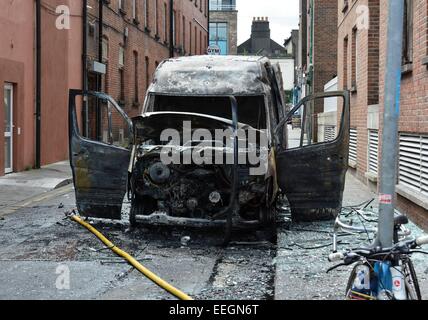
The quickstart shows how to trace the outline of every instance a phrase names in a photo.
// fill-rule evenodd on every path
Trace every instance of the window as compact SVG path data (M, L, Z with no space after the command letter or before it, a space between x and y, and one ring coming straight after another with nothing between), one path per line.
M424 136L407 134L401 134L400 137L399 166L399 184L413 189L416 191L420 192L426 196L428 196L428 137Z
M174 9L173 14L173 22L172 26L173 30L172 29L173 35L173 46L176 46L177 40L177 31L176 33L177 28L176 23L177 23L176 16L176 12Z
M346 90L348 89L348 41L348 37L345 37L343 45L343 89Z
M185 44L186 38L186 21L184 16L183 14L182 21L182 38L183 54L184 54L186 50Z
M118 63L119 67L123 67L125 64L125 50L123 46L120 46L119 49L119 59Z
M109 51L109 47L108 40L107 38L103 38L102 41L102 58L103 62L104 62L108 61Z
M209 0L210 2L210 10L213 11L228 11L235 10L236 5L236 1L234 0Z
M216 45L220 47L221 55L228 55L228 27L227 23L223 22L218 22L214 23L210 23L209 28L210 41L210 45Z
M145 58L145 63L146 77L145 82L146 80L146 89L148 89L150 80L149 62L149 58L147 55Z
M123 104L125 99L125 92L124 75L124 70L125 69L121 68L119 70L119 90L120 94L119 95L119 99L118 99L120 104Z
M144 12L145 28L148 29L149 29L149 0L144 0Z
M155 0L154 2L155 18L155 33L158 37L159 32L158 23L158 0Z
M194 50L196 56L197 54L198 48L197 43L198 39L197 26L195 26L194 29Z
M139 83L138 78L139 72L138 67L139 69L138 52L136 51L134 51L134 101L135 103L139 103Z
M121 10L123 10L123 1L125 0L118 0L118 8Z
M192 24L193 23L189 22L189 55L192 55Z
M200 43L200 54L203 54L203 43L202 39L203 39L202 35L202 31L200 31L199 39Z
M355 90L357 86L358 58L358 47L357 43L358 33L358 29L355 27L352 32L352 77L351 86L353 90Z
M132 0L132 18L135 20L137 20L137 3L136 5L137 0Z
M336 101L338 106L340 105L344 106L345 101L344 101L343 97L337 96L338 97L320 98L314 98L301 105L282 127L283 132L277 133L281 135L285 133L287 134L283 140L285 143L284 148L291 149L312 145L327 143L337 139L342 127L342 119L338 122L336 118L326 117L321 117L314 112L316 110L316 106L329 104L332 98Z
M168 21L167 23L168 17L168 12L167 5L168 4L164 3L164 17L163 21L164 33L164 41L167 42L168 42Z
M369 130L368 145L368 172L377 175L378 173L378 164L379 142L379 135L378 130Z
M351 128L350 131L350 136L349 155L349 161L351 165L352 166L356 164L357 162L357 142L358 144L357 137L357 129L355 128Z
M403 33L403 41L402 62L403 65L411 64L413 61L413 0L404 0L404 10Z

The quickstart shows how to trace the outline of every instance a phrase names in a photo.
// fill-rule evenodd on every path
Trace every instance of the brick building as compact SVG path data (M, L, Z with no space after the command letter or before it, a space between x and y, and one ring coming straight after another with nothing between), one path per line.
M337 76L337 10L338 4L337 0L300 0L299 43L297 65L298 74L297 79L296 88L299 98L312 93L324 91L324 85Z
M373 143L378 140L379 120L379 34L380 30L379 17L379 0L359 0L351 3L339 1L338 16L338 83L339 89L350 90L351 94L351 138L350 165L359 178L371 184L376 183L378 170L377 161L377 147L371 144L369 149L367 143L362 143L370 138ZM368 13L367 17L361 16ZM360 19L365 17L365 21Z
M102 90L116 99L129 115L134 116L139 113L143 103L146 89L151 82L153 73L160 62L171 56L205 54L208 43L208 0L124 0L120 1L104 1L103 12L102 49L102 61L106 66L106 73L102 75ZM99 9L97 0L88 0L89 9L88 14L88 43L89 89L97 87L97 74L91 71L92 61L99 60L99 36L98 23ZM169 7L173 2L173 9Z
M380 149L381 145L384 101L384 80L386 60L388 1L382 0L357 0L355 1L339 1L339 13L338 66L340 89L351 89L351 140L350 153L352 172L363 181L376 189L380 167ZM428 4L425 0L405 0L406 9L404 27L401 97L401 109L399 129L400 138L397 189L397 207L408 214L423 227L428 228L428 176L428 159L426 155L428 147Z
M83 88L105 91L122 104L126 112L133 116L138 113L143 102L147 86L158 63L172 55L193 55L204 54L208 44L208 0L21 0L5 1L0 10L0 94L1 107L0 120L0 176L7 174L68 159L68 90ZM103 1L103 29L100 37L98 4ZM35 114L36 107L40 105L40 113ZM40 8L40 19L36 19L38 10ZM102 52L102 64L98 61ZM60 24L69 21L69 26ZM41 34L38 42L36 34ZM86 28L87 37L83 36ZM173 2L173 8L168 7ZM36 89L39 83L40 91Z
M238 12L236 9L236 0L209 0L209 9L210 31L210 44L219 46L221 51L221 55L237 55L237 20Z
M0 176L15 171L20 171L34 167L38 161L42 165L66 159L68 155L67 109L69 88L80 88L82 80L82 25L81 21L82 1L76 0L46 0L40 1L17 0L13 1L2 1L0 12L0 102ZM55 10L61 5L68 6L70 15L70 29L56 27L58 15ZM37 125L35 112L37 98L40 98L40 126ZM36 74L38 43L41 49L40 62L40 79ZM40 148L36 147L36 135L39 130ZM37 7L40 9L40 20L36 20ZM36 83L40 83L40 94L36 90ZM40 42L35 39L39 29ZM38 28L37 21L41 21Z

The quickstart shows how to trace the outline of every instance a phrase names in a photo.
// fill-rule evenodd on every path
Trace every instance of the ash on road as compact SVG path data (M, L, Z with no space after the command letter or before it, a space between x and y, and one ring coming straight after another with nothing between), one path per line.
M71 191L61 197L39 203L19 210L0 221L0 269L0 299L174 299L171 295L160 289L109 250L93 235L76 223L64 218L64 212L73 208L75 202L73 192ZM221 241L222 233L217 231L176 229L166 228L140 228L129 232L125 223L96 222L94 226L107 236L115 244L135 257L146 266L160 276L196 299L273 299L275 245L267 242L259 242L255 245L242 245L238 243L225 248L218 246ZM258 241L257 237L244 235L238 237L238 241ZM69 286L63 280L64 270L69 270Z

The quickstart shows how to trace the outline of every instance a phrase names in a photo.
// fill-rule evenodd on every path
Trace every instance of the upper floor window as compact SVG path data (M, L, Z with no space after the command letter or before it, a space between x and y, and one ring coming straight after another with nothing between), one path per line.
M228 11L235 10L236 8L236 0L209 0L210 2L210 10L213 11Z
M109 49L109 45L108 40L107 38L103 38L102 41L102 56L103 62L104 62L108 61Z
M227 23L221 22L217 23L210 23L209 28L210 41L210 45L215 45L219 46L221 54L222 55L227 55L228 53L228 27Z
M402 61L403 65L410 64L413 62L413 15L414 17L413 10L413 0L404 0L404 7L403 36Z
M123 46L119 46L119 57L118 62L119 68L123 68L125 64L125 50Z
M132 0L132 17L135 21L137 18L137 0Z
M145 20L144 25L147 30L149 27L149 0L144 0L144 22Z
M168 10L167 5L168 4L164 3L164 18L163 22L164 32L164 41L167 42L168 40Z

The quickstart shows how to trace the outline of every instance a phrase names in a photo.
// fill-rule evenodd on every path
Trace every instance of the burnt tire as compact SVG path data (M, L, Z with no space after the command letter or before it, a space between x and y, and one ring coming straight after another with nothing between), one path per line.
M298 222L308 222L325 221L335 220L340 212L340 208L331 208L309 209L296 209L292 207L291 209L292 213L292 217L293 221Z

